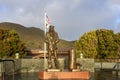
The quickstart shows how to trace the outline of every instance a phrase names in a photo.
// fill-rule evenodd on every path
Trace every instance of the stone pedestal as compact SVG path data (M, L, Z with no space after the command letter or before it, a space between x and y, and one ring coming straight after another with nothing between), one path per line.
M91 79L90 78L90 72L86 71L76 72L55 72L57 71L44 72L40 71L38 74L39 80L47 80L45 79L50 80L54 80L55 79L59 80L64 79L62 80L66 79L69 80L70 79L74 79L72 80L76 79L80 80L80 79L84 80L82 79L87 80Z

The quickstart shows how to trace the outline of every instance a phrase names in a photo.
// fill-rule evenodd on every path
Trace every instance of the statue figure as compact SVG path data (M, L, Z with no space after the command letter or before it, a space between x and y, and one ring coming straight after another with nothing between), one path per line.
M46 37L45 41L47 45L48 57L48 69L52 69L53 68L52 61L52 57L54 59L54 63L56 68L59 69L59 64L56 51L57 49L57 43L59 42L59 38L57 32L55 32L54 28L55 27L51 25L49 28L49 31L46 33Z
M76 63L76 53L74 49L72 48L71 48L69 56L69 70L75 72L73 71L77 72L75 71L80 71L81 69L80 70L81 65L78 63Z
M69 68L72 72L72 69L76 69L76 54L73 48L70 50L69 61Z

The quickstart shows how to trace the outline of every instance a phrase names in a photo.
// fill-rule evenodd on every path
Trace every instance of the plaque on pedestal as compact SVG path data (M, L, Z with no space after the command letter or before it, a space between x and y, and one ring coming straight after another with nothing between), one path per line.
M62 70L60 69L48 69L45 71L50 72L60 72Z
M70 71L75 72L80 72L82 70L78 69L73 69Z

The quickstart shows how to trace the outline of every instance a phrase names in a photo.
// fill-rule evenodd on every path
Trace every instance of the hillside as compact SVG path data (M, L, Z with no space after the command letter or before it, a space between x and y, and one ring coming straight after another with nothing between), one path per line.
M4 22L0 23L0 28L6 28L10 30L14 30L19 34L20 38L26 45L28 49L43 49L43 44L44 46L43 42L44 44L44 31L38 28L34 27L26 27L22 25L14 23L7 22ZM67 50L73 47L74 47L74 41L70 41L62 40L62 38L58 44L58 48L61 49L65 50L66 49Z

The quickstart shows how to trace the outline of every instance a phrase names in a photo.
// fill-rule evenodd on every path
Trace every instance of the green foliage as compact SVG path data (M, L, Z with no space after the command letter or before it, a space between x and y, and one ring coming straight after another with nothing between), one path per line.
M78 56L80 53L83 53L84 57L89 58L116 58L117 56L118 44L120 40L117 35L116 37L114 33L112 30L100 29L101 30L91 31L89 32L84 34L84 35L80 37L80 39L76 41L76 47Z
M116 42L115 41L114 35L115 37L115 35L113 31L112 30L108 30L100 29L102 30L97 30L96 33L98 37L98 54L100 55L97 55L97 58L112 58L117 57L117 52L118 46Z
M118 46L117 53L117 54L120 58L120 33L115 34L115 35L114 39L115 37L115 42L116 42Z
M0 45L1 43L0 48L0 57L3 58L15 57L15 54L18 53L19 53L20 57L24 57L26 54L25 49L27 48L23 45L25 44L21 42L18 34L13 30L14 31L9 31L8 29L4 29L0 28Z
M20 38L25 44L25 45L27 48L28 49L43 49L44 45L43 47L44 43L44 31L38 28L32 27L25 27L19 24L6 22L2 22L1 24L0 22L0 27L2 28L6 28L10 30L14 30L19 34ZM60 39L60 42L58 44L58 49L63 50L67 50L71 48L72 47L74 47L74 42L76 41L68 41Z
M76 43L77 55L80 55L81 52L84 56L85 57L90 58L94 58L97 54L97 49L96 51L97 43L96 32L95 31L91 31L91 32L86 33L82 36L81 36L79 40L76 41Z
M120 44L120 33L116 33L118 34L115 34L114 39L115 37L115 41L119 46Z

